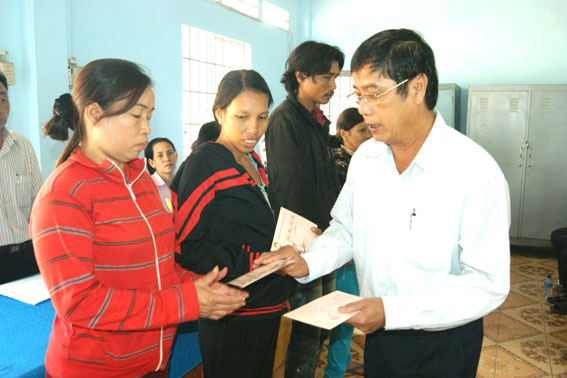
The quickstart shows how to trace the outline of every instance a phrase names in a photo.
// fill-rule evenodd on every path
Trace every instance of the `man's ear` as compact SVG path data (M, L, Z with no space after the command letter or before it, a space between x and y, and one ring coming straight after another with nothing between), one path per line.
M418 104L425 102L425 96L428 83L428 78L423 72L415 77L412 81L410 88L409 87L410 94Z
M84 110L86 119L89 123L94 125L102 116L104 112L103 111L99 104L95 102L90 104L86 106Z
M298 71L295 72L296 80L300 83L306 79L307 77L307 75L305 73Z

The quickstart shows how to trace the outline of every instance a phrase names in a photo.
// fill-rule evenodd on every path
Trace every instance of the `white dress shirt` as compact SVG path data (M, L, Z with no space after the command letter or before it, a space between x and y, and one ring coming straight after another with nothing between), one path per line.
M4 140L0 152L0 246L21 243L30 239L29 230L29 218L32 205L42 183L42 179L37 159L33 147L28 139L18 133L3 129L2 133Z
M171 191L168 186L158 173L155 171L151 176L153 180L157 187L159 195L162 201L164 207L167 212L172 213ZM169 205L168 203L169 200Z
M345 184L332 211L333 219L328 229L310 245L304 257L309 267L309 275L297 280L304 283L337 269L354 257L356 268L361 297L382 297L385 309L386 329L412 329L441 330L465 324L482 317L499 306L505 299L509 291L509 272L510 256L508 231L510 223L509 194L507 182L494 159L473 141L446 125L438 113L432 130L411 165L401 174L397 171L390 146L372 139L362 144L352 158Z

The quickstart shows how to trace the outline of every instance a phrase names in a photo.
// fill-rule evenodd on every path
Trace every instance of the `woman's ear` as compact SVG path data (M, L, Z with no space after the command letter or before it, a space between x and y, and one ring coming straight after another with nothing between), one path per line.
M155 163L154 163L153 159L149 159L148 157L147 161L150 166L154 169L156 169Z
M92 125L96 124L103 114L102 108L101 108L99 104L95 102L88 105L84 109L86 121Z
M216 108L214 111L215 116L218 124L222 127L222 123L224 120L224 111L220 108Z
M344 143L345 140L345 134L349 134L347 133L349 132L343 129L338 129L337 132L338 130L338 134Z

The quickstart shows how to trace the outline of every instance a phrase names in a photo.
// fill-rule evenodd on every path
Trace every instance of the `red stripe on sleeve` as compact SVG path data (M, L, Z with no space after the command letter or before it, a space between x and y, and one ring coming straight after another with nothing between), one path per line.
M205 192L215 185L215 182L224 178L234 175L238 174L238 172L234 167L229 169L217 172L212 175L207 179L200 184L189 196L180 207L178 205L176 217L174 222L176 230L180 230L184 222L188 217L191 211L195 204L202 195Z
M180 230L181 232L178 236L178 241L183 241L188 235L199 221L202 211L213 199L217 190L223 190L232 187L250 184L244 176L240 176L233 179L223 181L214 185L214 188L207 192L207 194L201 198L200 202L196 203L192 203L191 200L197 200L210 185L205 188L197 195L194 194L204 185L202 183L197 190L191 194L187 201L186 200L179 211L179 217L175 219L176 226L176 230ZM194 210L184 228L180 228L185 220L185 218L194 207ZM232 170L237 171L234 169L230 169Z

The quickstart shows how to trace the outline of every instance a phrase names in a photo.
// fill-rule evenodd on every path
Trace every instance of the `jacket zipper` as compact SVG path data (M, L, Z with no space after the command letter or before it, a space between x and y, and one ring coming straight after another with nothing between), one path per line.
M148 220L145 216L138 204L134 193L132 189L132 185L143 175L143 170L129 185L126 179L125 174L112 160L111 162L118 170L121 174L125 185L128 190L131 197L134 203L140 214L144 220L149 229L151 235L154 248L155 263L157 278L158 287L158 291L161 291L161 282L159 266L159 262L156 242L153 230ZM159 371L163 361L163 327L160 327L160 337L159 341L160 349L159 347L160 353L158 364L155 372Z

